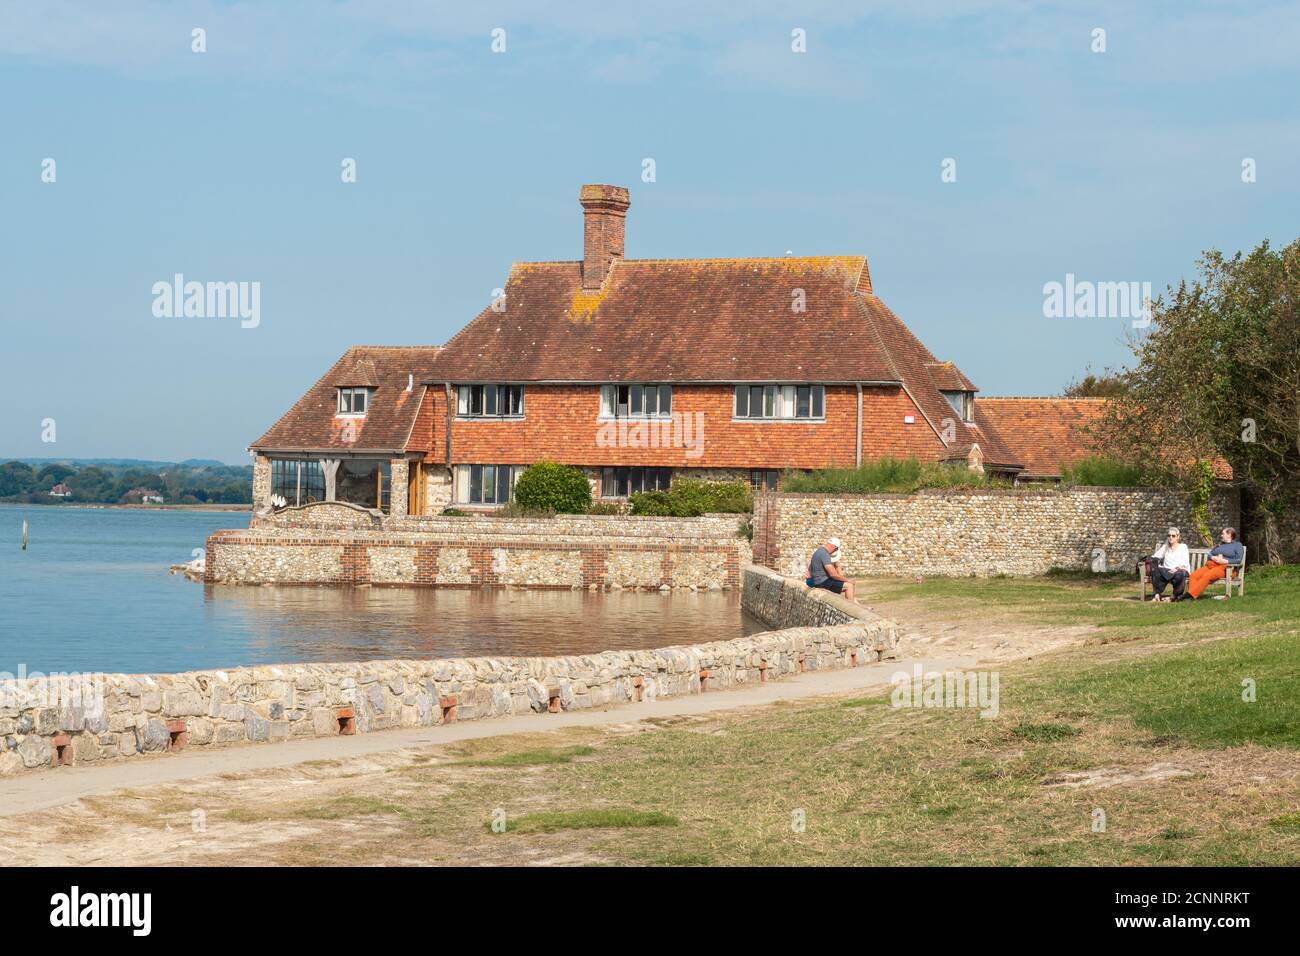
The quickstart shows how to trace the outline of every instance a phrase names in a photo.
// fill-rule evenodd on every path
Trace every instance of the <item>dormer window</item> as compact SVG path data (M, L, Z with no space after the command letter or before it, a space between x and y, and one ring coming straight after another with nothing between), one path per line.
M969 391L945 391L940 392L963 422L971 422L973 418L974 393Z
M364 417L368 408L370 388L362 387L339 387L338 392L338 406L337 415L344 416Z

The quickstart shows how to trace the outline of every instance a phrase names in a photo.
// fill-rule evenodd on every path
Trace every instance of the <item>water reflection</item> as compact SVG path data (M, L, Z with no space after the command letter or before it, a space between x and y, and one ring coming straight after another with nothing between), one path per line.
M489 589L363 588L208 586L204 588L205 611L228 628L235 623L243 634L248 662L337 661L374 659L479 656L547 656L652 647L730 639L765 629L761 623L740 611L739 593L536 591Z
M0 529L8 528L8 544L0 547L0 672L92 671L158 673L293 661L340 661L394 657L554 655L727 639L763 628L742 618L735 593L546 592L425 589L201 586L167 573L168 564L188 561L214 529L247 525L249 516L233 514L0 505ZM24 517L31 522L30 550L18 549L18 530Z

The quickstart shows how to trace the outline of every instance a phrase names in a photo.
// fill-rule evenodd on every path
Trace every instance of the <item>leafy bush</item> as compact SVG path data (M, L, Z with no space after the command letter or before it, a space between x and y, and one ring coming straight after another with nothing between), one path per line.
M1141 466L1128 464L1103 456L1089 456L1079 460L1072 465L1062 467L1062 484L1089 486L1138 487L1151 483L1151 478Z
M854 468L831 468L805 472L787 471L782 477L781 490L792 492L845 494L890 492L895 493L911 493L923 488L1008 487L1009 482L967 469L963 466L938 463L922 463L915 458L900 459L885 457Z
M749 484L742 480L721 482L698 479L677 479L669 490L635 493L630 496L631 515L693 517L709 513L752 513L753 500Z
M595 515L617 515L624 514L627 510L625 506L618 502L614 501L594 501L588 510L588 514Z
M591 506L591 486L585 474L579 468L547 461L542 461L529 466L518 478L514 490L514 498L521 508L540 511L550 510L555 513L580 514L588 512Z

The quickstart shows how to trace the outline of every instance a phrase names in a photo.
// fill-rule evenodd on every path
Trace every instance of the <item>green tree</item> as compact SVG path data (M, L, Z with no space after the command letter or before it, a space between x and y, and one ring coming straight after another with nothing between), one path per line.
M1089 371L1081 379L1071 381L1062 392L1064 398L1114 398L1125 394L1129 387L1121 374L1108 370L1100 376Z
M591 486L585 474L578 468L544 460L527 467L517 480L514 489L514 499L520 506L532 510L549 510L559 513L579 514L586 513L591 505Z
M88 466L66 479L65 483L73 490L75 499L86 502L107 502L115 499L109 497L113 487L113 476L106 470L97 466Z
M22 495L35 490L36 474L30 466L18 461L10 461L0 465L0 497L6 497Z
M54 485L63 482L70 476L76 473L75 468L59 463L50 463L41 468L35 477L40 489L47 490Z
M1204 486L1207 463L1220 456L1232 466L1234 479L1252 495L1261 513L1260 541L1254 542L1273 564L1281 561L1280 515L1295 507L1300 487L1300 239L1277 251L1265 242L1249 253L1227 257L1212 249L1198 263L1200 276L1189 285L1185 280L1152 305L1152 326L1131 343L1137 364L1120 376L1126 388L1092 429L1094 441L1121 459L1156 465L1196 494Z

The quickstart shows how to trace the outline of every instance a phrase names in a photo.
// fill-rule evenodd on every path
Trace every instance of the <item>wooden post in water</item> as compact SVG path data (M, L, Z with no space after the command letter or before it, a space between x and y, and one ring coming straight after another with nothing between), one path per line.
M21 548L23 551L27 550L28 538L28 523L25 518L22 523L21 544Z

